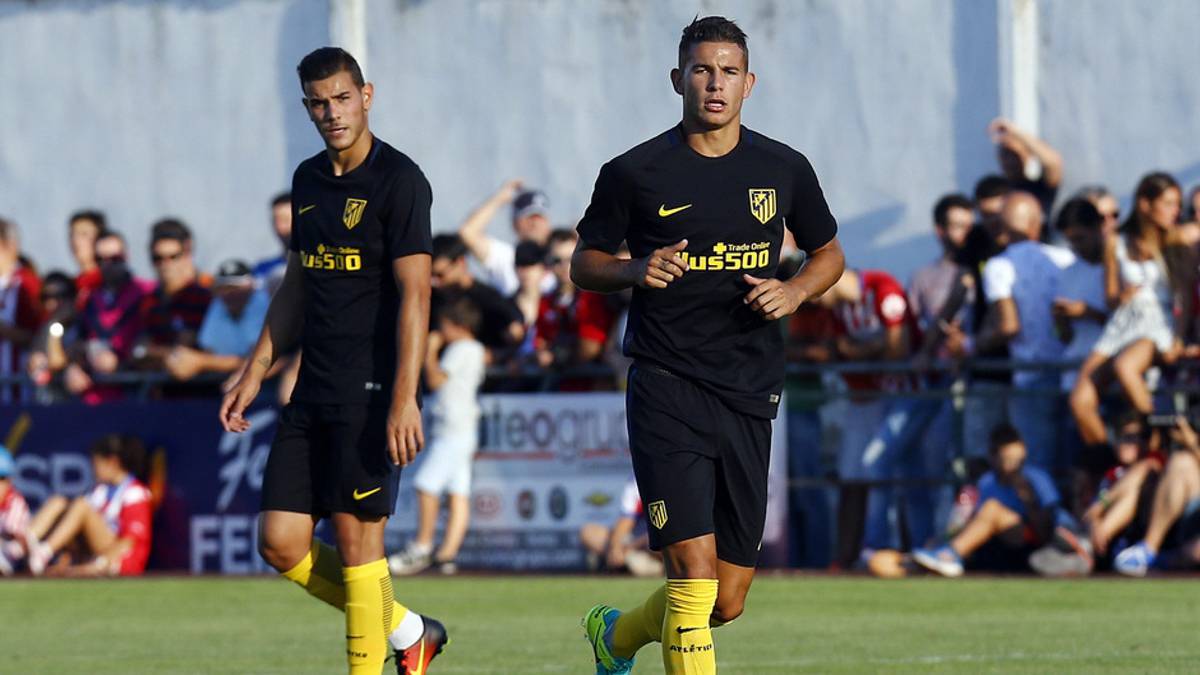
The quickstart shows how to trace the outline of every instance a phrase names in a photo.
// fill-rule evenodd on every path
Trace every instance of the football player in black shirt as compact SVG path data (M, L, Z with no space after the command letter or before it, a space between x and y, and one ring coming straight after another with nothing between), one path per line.
M371 134L367 118L373 92L350 53L328 46L308 54L298 66L305 108L325 143L325 150L299 164L292 185L293 231L284 279L273 298L265 325L241 376L222 403L220 418L227 431L244 432L250 425L243 415L275 360L299 344L304 357L291 402L283 411L264 474L259 546L265 560L316 598L344 611L350 674L380 674L390 645L395 651L399 673L422 673L447 640L442 625L395 602L384 552L384 527L395 503L400 467L412 461L424 443L417 389L429 322L431 188L414 161ZM336 530L337 552L312 537L316 523L330 516Z
M771 427L782 391L784 364L783 333L777 321L829 288L842 274L844 263L835 223L809 161L793 149L741 126L740 109L753 87L745 35L731 20L708 16L684 28L672 81L684 104L681 124L611 160L600 169L591 203L578 227L580 241L573 259L573 279L579 287L606 293L634 286L624 348L634 362L629 375L627 410L631 453L639 490L646 507L651 547L665 551L668 581L639 608L623 613L605 605L594 606L583 621L600 673L628 673L635 651L652 641L660 641L666 673L715 673L714 650L710 628L738 617L753 577L765 519ZM774 280L785 226L808 256L807 264L790 280ZM613 254L624 240L633 258L624 261Z

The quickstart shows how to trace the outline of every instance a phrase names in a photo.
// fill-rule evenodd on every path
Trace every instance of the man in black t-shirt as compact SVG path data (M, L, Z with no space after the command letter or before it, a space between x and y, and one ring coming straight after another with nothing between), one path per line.
M414 161L371 134L367 118L373 92L351 54L328 46L307 54L298 67L305 108L325 143L325 150L299 164L292 181L293 227L284 279L273 298L261 335L237 382L223 401L219 417L227 432L245 432L251 425L244 415L274 361L299 343L304 356L291 402L283 411L263 478L259 544L262 558L312 595L344 611L349 672L380 674L390 642L400 673L421 673L448 640L441 624L395 603L383 543L384 527L395 503L400 467L412 461L423 445L418 385L429 325L431 188ZM324 517L331 517L336 531L337 552L313 538L314 527Z
M436 317L439 307L459 296L466 296L481 313L481 324L476 338L486 347L488 363L503 362L524 337L525 329L521 314L515 303L490 285L479 283L472 273L466 259L467 247L458 234L442 234L433 237L432 270L433 291L431 313Z
M578 227L580 241L574 257L572 277L579 287L608 293L635 286L624 343L626 354L634 359L628 383L627 414L635 475L648 518L651 547L665 552L668 582L639 608L623 613L602 604L591 609L584 621L600 673L627 673L636 650L652 641L661 641L666 673L715 673L711 628L738 617L753 577L764 524L771 428L782 390L784 367L783 336L777 321L824 292L839 278L845 265L834 221L809 161L795 150L741 126L739 110L753 87L744 32L728 19L707 16L684 28L672 81L683 102L682 123L610 161L600 170L591 203ZM807 265L789 280L774 279L785 226L809 257ZM632 260L614 255L623 240L628 244Z

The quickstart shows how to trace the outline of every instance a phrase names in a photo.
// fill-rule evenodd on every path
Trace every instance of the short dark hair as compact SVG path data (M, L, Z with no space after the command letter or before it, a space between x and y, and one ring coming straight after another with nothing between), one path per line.
M290 192L282 192L273 197L271 204L272 208L285 204L291 204L291 196Z
M953 208L961 208L969 211L973 211L973 204L966 196L960 193L953 193L942 196L936 203L933 212L933 217L936 224L941 227L946 227L948 223L948 212Z
M1010 444L1023 442L1020 434L1016 428L1009 423L1000 423L993 428L989 436L989 452L995 454L1003 447Z
M684 66L689 52L692 46L705 42L713 42L732 43L738 45L743 52L747 68L749 61L749 55L746 33L733 21L721 16L710 16L701 18L697 15L691 23L683 29L679 45L678 59L680 69Z
M338 47L323 47L315 50L306 55L297 66L297 71L302 89L306 83L325 79L343 71L348 72L357 87L362 88L365 82L359 65L355 58L346 51Z
M979 201L995 197L1005 196L1012 191L1012 185L1009 180L1000 175L990 174L981 178L975 185L973 194L975 203L978 204Z
M164 240L175 240L186 246L192 242L192 233L189 227L180 220L176 218L164 218L154 223L151 228L150 247L158 242Z
M58 270L54 270L47 273L42 280L42 285L43 293L52 286L61 286L63 290L63 295L71 299L77 298L77 289L74 278L62 271Z
M463 258L467 253L467 246L458 234L440 234L433 237L432 244L432 259L445 258L451 260L457 260Z
M103 457L111 457L116 456L122 468L126 471L139 479L144 478L146 451L143 443L137 436L117 434L108 434L95 441L89 449L89 455Z
M467 330L473 335L477 335L482 323L482 315L480 309L470 298L458 292L439 305L438 315L440 319L450 322Z
M102 211L95 209L82 209L71 214L68 221L68 227L77 221L84 220L92 222L97 226L101 233L108 229L108 223L106 215Z
M566 242L575 243L578 238L577 232L569 228L557 228L552 231L549 236L547 242L547 246Z
M1070 200L1060 209L1055 225L1059 231L1064 232L1068 229L1077 226L1089 229L1098 230L1103 226L1104 218L1095 206L1089 199L1076 197Z
M1124 427L1136 424L1139 428L1137 434L1143 443L1150 440L1152 434L1152 430L1144 415L1134 408L1126 408L1117 418L1113 426L1114 430L1118 432Z

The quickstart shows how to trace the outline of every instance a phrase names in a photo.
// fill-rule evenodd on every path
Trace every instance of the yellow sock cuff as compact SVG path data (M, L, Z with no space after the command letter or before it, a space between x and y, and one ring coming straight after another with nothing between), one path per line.
M281 573L282 576L302 586L307 585L314 563L312 552L310 551L294 566L290 569Z
M666 595L668 611L684 615L709 617L716 602L718 591L718 581L714 579L668 579L666 585Z
M365 579L378 579L384 576L390 576L386 559L380 557L380 559L360 565L343 567L343 578L346 583L350 583Z

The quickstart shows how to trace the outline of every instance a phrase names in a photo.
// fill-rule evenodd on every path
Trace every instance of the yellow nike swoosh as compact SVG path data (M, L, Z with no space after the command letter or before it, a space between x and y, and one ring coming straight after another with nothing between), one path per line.
M353 495L353 499L357 501L365 498L373 494L379 492L382 488L378 487L361 494L357 489L354 490Z
M298 215L302 215L308 211L316 207L315 203L314 205L310 205L301 207L298 212Z
M661 217L667 217L692 207L692 204L688 204L672 209L667 209L664 204L660 206L658 213Z

